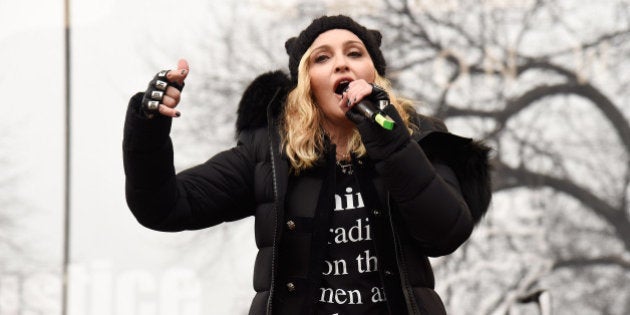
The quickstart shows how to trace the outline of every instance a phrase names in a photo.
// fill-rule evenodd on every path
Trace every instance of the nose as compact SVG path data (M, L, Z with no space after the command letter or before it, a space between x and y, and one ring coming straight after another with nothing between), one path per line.
M336 58L335 71L336 72L341 72L348 71L349 69L349 68L345 59L346 58Z

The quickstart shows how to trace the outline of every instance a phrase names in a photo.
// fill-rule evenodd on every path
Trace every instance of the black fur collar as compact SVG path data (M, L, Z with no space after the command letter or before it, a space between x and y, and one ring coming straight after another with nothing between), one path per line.
M270 106L274 116L277 117L283 108L286 97L292 86L291 80L284 72L277 70L278 71L268 72L263 74L254 79L246 89L239 103L237 114L236 127L236 135L242 131L259 128L267 125L267 107Z

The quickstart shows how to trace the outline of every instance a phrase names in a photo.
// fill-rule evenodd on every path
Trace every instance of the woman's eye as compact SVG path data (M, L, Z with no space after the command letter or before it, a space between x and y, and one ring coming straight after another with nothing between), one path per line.
M352 51L348 53L348 56L353 57L361 57L362 55L363 54L359 51Z
M329 58L328 57L327 55L318 55L320 56L316 56L315 60L314 58L315 63L320 63L325 61Z

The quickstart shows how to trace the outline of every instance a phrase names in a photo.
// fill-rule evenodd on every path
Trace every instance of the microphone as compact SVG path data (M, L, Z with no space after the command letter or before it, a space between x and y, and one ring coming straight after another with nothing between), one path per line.
M387 130L391 130L394 128L395 124L392 118L385 114L369 100L363 99L350 110L362 115L371 120L375 122L383 128ZM348 89L349 82L343 82L338 85L335 91L335 93L340 95Z

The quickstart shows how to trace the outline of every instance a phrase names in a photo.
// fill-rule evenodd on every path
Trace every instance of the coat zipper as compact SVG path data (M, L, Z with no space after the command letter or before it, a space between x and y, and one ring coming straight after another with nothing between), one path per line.
M422 314L419 308L412 289L410 284L407 272L407 267L405 262L403 250L400 243L393 219L391 203L391 198L388 190L387 195L387 206L390 212L389 216L389 220L391 228L394 245L399 272L400 272L401 284L403 287L403 293L408 309L409 314Z
M271 278L271 282L269 290L269 296L267 301L266 314L271 315L272 313L272 303L275 286L276 270L275 266L277 257L276 253L277 251L278 226L279 218L279 196L277 174L276 160L274 140L274 133L275 127L273 123L273 117L270 104L275 100L281 89L278 88L271 99L271 100L267 105L267 119L270 151L270 155L272 171L272 176L274 199L274 210L275 214L274 229L274 236L272 246Z

